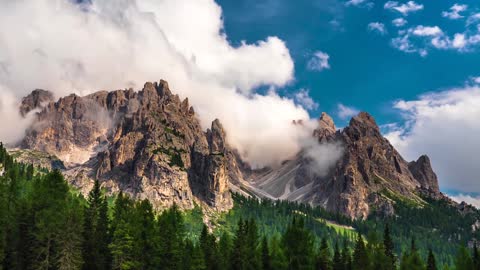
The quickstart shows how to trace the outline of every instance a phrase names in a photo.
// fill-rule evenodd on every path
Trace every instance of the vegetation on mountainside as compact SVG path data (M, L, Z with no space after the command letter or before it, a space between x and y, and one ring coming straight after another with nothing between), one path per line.
M462 213L446 202L422 198L427 203L421 207L412 207L407 203L398 200L395 205L397 216L384 220L371 217L366 221L351 221L345 217L306 205L280 201L261 201L234 195L235 207L227 213L218 214L212 222L216 225L212 233L203 223L203 214L200 206L182 213L176 206L157 214L148 200L136 201L121 193L114 198L107 198L97 181L87 198L73 192L59 171L47 172L36 171L33 166L16 162L0 144L0 167L6 169L0 179L0 268L5 269L327 269L331 270L370 269L441 269L444 264L459 270L468 269L480 269L480 257L477 248L470 249L466 247L467 241L477 236L477 232L472 232L471 225L478 216L478 212Z

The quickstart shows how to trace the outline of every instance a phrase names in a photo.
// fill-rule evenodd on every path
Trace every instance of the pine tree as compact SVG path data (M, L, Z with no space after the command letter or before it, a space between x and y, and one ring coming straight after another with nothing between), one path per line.
M384 234L383 243L384 253L387 258L388 262L388 269L396 269L396 257L394 251L394 246L393 241L390 235L390 230L388 222L385 226L384 230Z
M34 257L33 268L38 269L51 269L56 265L58 256L57 250L55 248L62 231L65 222L64 211L67 200L68 190L68 186L62 175L58 170L35 182L35 191L33 199L33 208L35 215L34 228L32 232L33 243L31 249L32 259Z
M264 236L262 239L261 250L262 254L262 269L265 270L272 270L271 264L270 251L269 253L268 241L266 237Z
M344 242L342 251L341 256L343 264L343 269L346 270L352 270L353 268L352 264L352 260L348 245L348 242L345 240Z
M289 269L311 269L315 263L312 259L314 256L313 248L314 244L314 240L311 232L304 227L304 221L302 217L297 219L294 217L293 221L288 227L283 237L283 241L285 249L285 254L288 261L288 265Z
M416 240L412 238L411 243L411 247L409 252L403 255L400 267L401 270L421 270L425 269L424 263L420 256L416 247L415 241Z
M206 268L205 264L204 255L199 245L195 246L194 247L192 257L192 264L190 269L193 270L205 270Z
M429 249L429 251L427 261L427 265L426 270L437 270L435 257L431 249Z
M217 251L216 241L214 235L210 234L206 225L204 225L200 236L200 246L202 251L204 255L204 258L206 269L211 270L218 269L218 264L216 251Z
M324 237L321 241L320 247L316 263L316 269L323 270L330 270L331 268L331 263L330 259L331 255L329 249L328 244L325 238Z
M138 269L140 264L135 258L134 253L134 240L129 231L127 226L124 222L120 222L122 223L118 224L113 236L112 241L109 246L112 256L112 269L121 270Z
M218 248L218 257L219 255L218 264L220 269L229 269L230 265L230 255L232 251L232 244L233 246L232 240L229 234L225 231L224 231L221 236L219 241Z
M259 245L259 240L257 224L256 225L255 219L252 218L248 221L247 226L247 236L246 240L247 250L247 267L250 269L259 269L261 266L261 259Z
M155 256L155 220L153 208L151 204L148 200L142 200L141 202L137 203L135 207L135 211L133 229L134 238L136 239L135 244L135 256L140 260L139 264L141 269L153 269L153 259Z
M71 195L64 213L65 219L62 230L58 238L58 250L59 252L57 261L58 267L61 270L80 269L83 264L82 252L83 236L83 215L80 198L76 196Z
M281 238L278 234L274 234L271 238L270 243L270 251L271 263L272 269L278 270L282 270L287 269L288 263L284 250L282 245Z
M344 270L345 267L344 262L342 259L342 255L341 254L338 246L338 242L335 242L334 251L334 253L332 267L333 270Z
M480 270L480 255L478 250L477 243L475 243L473 249L472 254L473 252L472 256L474 267L475 270Z
M352 268L355 270L359 270L368 269L370 264L365 245L363 238L360 233L358 233L353 256L353 263Z
M462 246L459 247L455 261L455 269L458 270L470 270L474 267L472 259L466 247Z
M109 268L110 261L110 257L108 245L109 245L108 222L108 207L106 199L101 191L99 182L96 180L93 188L90 192L87 201L87 205L84 210L84 230L83 259L84 262L83 269L88 270L103 270Z
M205 265L204 256L200 246L195 246L192 242L191 240L187 239L185 242L185 255L182 262L184 270L204 270L206 269ZM219 268L222 269L226 269L224 268Z
M182 264L182 259L184 255L183 250L183 243L185 235L183 217L177 205L173 205L170 209L166 210L159 216L156 228L157 242L155 264L155 269L179 269Z

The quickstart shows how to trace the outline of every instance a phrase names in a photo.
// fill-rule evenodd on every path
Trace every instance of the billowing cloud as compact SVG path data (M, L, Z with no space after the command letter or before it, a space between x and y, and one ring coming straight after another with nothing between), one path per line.
M341 143L337 142L329 143L318 143L318 141L313 139L308 139L304 141L305 156L311 159L313 162L309 164L310 171L321 177L327 175L332 167L334 167L338 160L343 156L344 152L344 148Z
M312 71L321 71L326 69L330 69L330 66L329 61L330 57L327 53L320 51L316 51L308 62L307 64L307 68Z
M337 114L340 119L345 120L352 117L356 115L360 112L359 110L353 107L350 107L340 103L338 104L337 105Z
M418 99L409 101L401 100L397 101L394 106L398 109L405 119L405 123L396 125L386 135L392 144L409 160L416 159L419 155L426 154L430 156L433 167L439 177L440 184L443 189L457 190L461 192L480 192L480 187L477 183L480 179L480 155L480 142L477 137L480 132L480 105L480 88L476 86L467 86L462 88L422 95Z
M310 95L309 90L307 89L301 89L297 91L294 96L295 101L300 105L309 110L313 110L318 109L319 105L316 101L314 101Z
M11 131L23 131L17 118L15 101L35 88L49 89L59 96L73 93L84 94L103 89L141 88L144 82L163 78L169 81L171 88L183 98L189 97L201 119L202 125L206 128L214 118L219 117L226 129L229 142L236 147L247 161L260 165L293 155L300 148L299 139L304 133L291 125L291 119L309 119L307 111L290 99L282 97L271 91L263 95L255 93L254 89L259 86L277 87L287 85L294 77L294 65L288 49L283 41L274 36L252 43L243 42L238 46L231 46L223 27L222 10L213 0L131 0L93 0L91 4L80 6L69 0L30 0L16 1L0 0L0 83L1 123L0 140L9 141L22 135L10 135ZM322 59L318 58L321 67L325 67Z
M367 27L369 31L373 31L378 33L382 35L386 34L387 32L387 31L384 24L379 22L370 22Z
M404 16L406 16L410 13L416 12L424 9L424 8L423 4L419 4L414 1L408 1L407 3L401 4L400 4L396 1L389 1L384 4L384 9L391 10L393 10L399 12Z
M443 17L453 20L458 20L456 19L464 18L464 16L459 13L465 12L468 8L468 6L464 4L459 4L455 3L451 8L450 6L450 11L443 11L442 14Z
M403 18L398 18L393 20L392 19L392 24L397 27L401 27L407 24L409 22Z

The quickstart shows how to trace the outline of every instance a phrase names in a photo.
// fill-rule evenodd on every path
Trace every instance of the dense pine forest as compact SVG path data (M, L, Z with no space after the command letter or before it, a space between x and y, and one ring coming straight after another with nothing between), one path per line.
M235 205L231 211L209 216L209 227L203 224L204 213L199 205L192 210L182 211L176 206L156 212L148 200L136 201L121 193L113 197L107 197L97 181L86 198L69 186L60 172L43 170L28 164L17 163L0 144L0 269L250 269L327 269L331 270L370 269L454 269L461 270L480 269L480 255L475 245L468 247L468 241L476 237L477 232L470 228L478 213L461 214L453 207L444 202L425 199L429 204L418 208L400 199L396 205L396 217L381 219L373 216L365 221L352 221L342 216L327 212L323 209L290 202L260 200L234 195Z

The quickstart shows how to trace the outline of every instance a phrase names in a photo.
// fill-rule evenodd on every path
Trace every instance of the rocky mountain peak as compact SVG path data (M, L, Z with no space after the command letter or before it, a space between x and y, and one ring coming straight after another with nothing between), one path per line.
M132 89L111 91L101 91L85 96L70 95L50 104L37 115L36 123L28 131L20 147L46 152L59 157L66 163L66 174L73 184L85 191L89 191L93 179L98 179L108 191L113 192L121 190L135 198L141 199L149 198L156 207L167 207L175 203L184 208L192 208L195 200L219 210L225 210L233 207L228 184L237 180L231 177L241 177L241 173L234 162L232 152L226 141L226 135L222 125L218 119L212 122L211 128L204 132L187 98L181 101L178 95L172 94L166 81L162 80L158 83L146 82L142 90L136 92ZM34 99L29 104L36 104Z
M318 121L318 126L313 132L313 137L317 138L319 142L331 141L333 134L337 133L336 132L336 127L333 120L327 113L323 112L322 113Z
M410 170L413 175L420 183L423 188L430 189L435 192L440 192L437 177L432 168L430 160L427 155L422 155L417 161L413 161L408 164Z
M333 120L331 116L324 112L322 112L318 122L319 122L319 128L327 129L333 133L336 131L336 127Z
M47 104L53 101L54 97L52 93L48 91L40 89L37 89L32 91L29 95L23 98L20 107L20 112L23 117L31 111L38 108L39 109L43 108Z
M358 131L361 132L361 135L369 135L372 131L375 132L380 132L379 128L375 120L369 113L365 112L360 112L360 113L352 118L349 123L349 127Z
M218 119L216 119L212 122L211 129L207 130L207 138L210 150L213 153L223 153L225 148L225 142L226 134L222 125Z
M316 174L312 167L312 163L307 161L312 158L312 150L306 158L304 150L294 159L283 163L281 168L269 171L253 184L260 189L259 196L266 193L278 200L278 198L298 201L315 205L320 205L331 211L341 213L354 219L363 219L374 212L381 216L389 216L395 214L393 206L395 199L401 198L418 203L422 203L417 194L420 189L428 188L432 197L439 195L437 179L431 168L428 157L422 157L416 162L408 163L402 157L382 134L375 120L370 114L363 112L351 119L350 124L341 131L335 131L333 122L327 114L322 114L319 124L313 135L317 138L320 145L333 148L340 148L342 152L340 156L326 174ZM325 155L324 151L313 154L320 155Z

